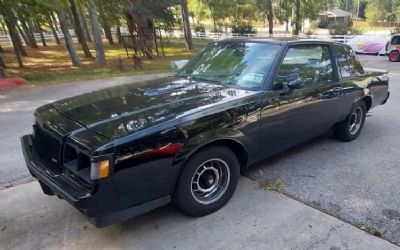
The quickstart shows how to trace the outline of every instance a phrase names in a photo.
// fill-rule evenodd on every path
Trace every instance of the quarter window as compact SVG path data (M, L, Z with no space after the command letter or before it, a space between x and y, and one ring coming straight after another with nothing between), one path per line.
M362 66L359 61L358 61L354 52L350 47L342 45L334 45L335 56L338 68L339 74L342 79L344 79L352 77L356 77L364 75L364 71Z
M272 89L277 89L284 88L289 85L296 86L296 88L307 88L310 86L333 81L333 73L332 64L329 52L329 49L327 45L297 45L289 48L276 76ZM279 88L275 86L283 86Z
M357 59L355 53L350 47L346 47L346 49L348 53L349 62L350 70L352 77L356 77L364 75L365 73L362 66L358 60Z
M351 77L351 72L347 54L347 51L346 51L344 46L338 45L334 45L334 49L336 61L337 62L338 70L339 74L342 79L349 78Z

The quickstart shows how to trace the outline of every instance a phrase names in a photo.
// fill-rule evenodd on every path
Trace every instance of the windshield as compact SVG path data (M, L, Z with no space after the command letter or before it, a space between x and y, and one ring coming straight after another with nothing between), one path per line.
M280 45L263 43L249 42L220 42L208 46L196 57L189 62L177 75L182 77L186 77L198 80L212 81L232 85L243 88L256 88L261 87L264 81L269 73L277 55L280 49Z

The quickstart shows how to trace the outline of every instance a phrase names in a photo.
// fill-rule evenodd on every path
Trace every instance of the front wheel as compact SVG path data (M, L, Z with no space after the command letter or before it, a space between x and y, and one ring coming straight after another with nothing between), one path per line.
M181 210L188 215L197 217L209 214L223 207L229 200L235 191L238 182L240 170L238 159L234 153L226 147L220 146L213 146L200 151L190 158L183 168L178 180L173 196L173 203Z
M360 101L353 106L352 110L345 120L335 125L334 130L334 134L336 139L347 142L351 141L357 138L360 134L365 122L366 113L367 109L364 101Z
M389 55L389 61L392 62L398 62L400 58L400 54L399 51L391 51Z

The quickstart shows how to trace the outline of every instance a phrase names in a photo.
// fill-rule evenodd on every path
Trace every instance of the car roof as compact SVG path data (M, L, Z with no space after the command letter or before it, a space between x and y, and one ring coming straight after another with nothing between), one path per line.
M252 42L269 43L280 44L282 45L287 44L308 43L327 43L345 45L342 43L330 40L319 39L311 38L289 37L279 37L277 38L230 38L222 40L220 41L223 42L223 41L230 42L228 41L237 42Z

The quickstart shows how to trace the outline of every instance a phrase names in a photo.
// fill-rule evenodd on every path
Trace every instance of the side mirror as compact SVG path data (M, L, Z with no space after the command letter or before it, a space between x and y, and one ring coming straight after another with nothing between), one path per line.
M284 88L284 86L282 82L280 81L276 81L278 82L274 82L271 88L272 92L273 91L283 90Z
M171 67L174 69L179 70L183 68L189 61L190 60L179 60L175 61L171 61Z
M288 86L290 89L294 89L298 88L301 83L302 83L302 80L299 76L298 78L291 80L288 82Z

